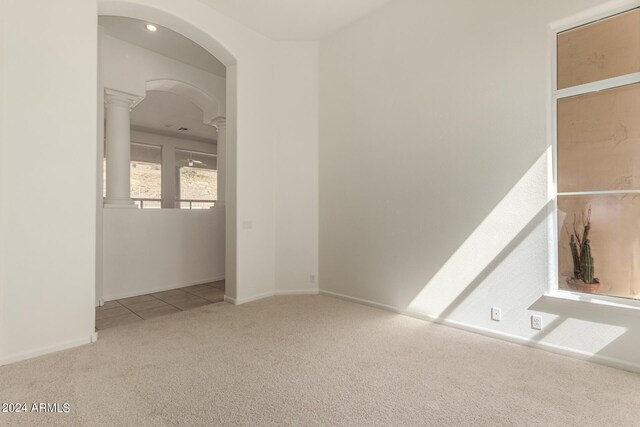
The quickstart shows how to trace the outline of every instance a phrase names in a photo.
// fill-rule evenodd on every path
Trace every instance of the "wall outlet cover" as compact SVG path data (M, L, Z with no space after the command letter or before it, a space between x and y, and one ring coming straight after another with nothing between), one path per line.
M543 321L542 316L538 315L532 315L531 318L531 328L537 330L542 330L543 325Z
M501 309L496 307L493 307L491 310L491 319L494 321L501 321Z

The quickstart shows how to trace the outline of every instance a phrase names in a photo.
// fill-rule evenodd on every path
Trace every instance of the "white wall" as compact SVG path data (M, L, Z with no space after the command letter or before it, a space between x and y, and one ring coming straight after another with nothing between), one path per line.
M223 279L225 275L225 227L224 212L215 209L209 210L153 209L137 210L103 209L103 227L102 300L106 301ZM163 178L174 181L175 149L182 149L215 154L215 144L201 142L133 130L131 134L132 142L162 146L163 168L170 173L163 172ZM163 182L163 192L175 190L175 183Z
M103 290L102 282L103 280L103 226L103 184L105 148L103 143L105 139L105 126L99 124L104 124L105 115L104 106L104 87L102 51L102 42L104 35L104 29L98 26L97 31L98 52L97 57L98 69L97 67L98 83L96 88L97 96L96 111L98 127L97 125L96 152L96 166L97 172L95 200L96 208L96 260L95 283L95 307L99 306L102 298Z
M206 283L224 278L224 214L220 210L140 209L104 209L104 301L176 288L193 284Z
M0 1L0 165L2 165L3 149L5 139L4 118L4 66L6 54L4 49L5 41L5 30L6 24L5 5L5 1ZM6 329L7 316L4 314L8 306L6 302L5 291L5 284L3 277L2 271L5 271L5 267L4 254L6 250L4 239L0 239L0 366L5 356L5 348L10 339ZM0 237L4 237L4 228L6 225L3 220L4 214L3 210L0 206ZM3 182L4 176L0 171L0 201L4 195Z
M289 64L287 68L277 68L275 77L285 85L280 91L295 94L280 110L280 120L274 122L273 130L278 134L275 157L276 250L276 292L301 293L312 293L318 290L318 154L318 54L317 43L285 44L280 51L281 62Z
M40 1L9 0L2 2L2 43L0 47L1 104L2 114L0 149L0 290L0 364L71 346L89 342L94 331L94 301L96 218L96 64L96 3L84 0Z
M549 23L603 3L597 0L518 2L503 0L426 2L422 0L397 0L320 43L320 277L322 290L367 301L509 339L563 351L628 368L640 369L640 354L637 350L640 328L635 311L543 297L549 286L552 215L548 185L550 153L548 132L550 77ZM541 312L546 326L541 332L530 329L529 315ZM490 307L502 307L503 321L498 323L490 320Z

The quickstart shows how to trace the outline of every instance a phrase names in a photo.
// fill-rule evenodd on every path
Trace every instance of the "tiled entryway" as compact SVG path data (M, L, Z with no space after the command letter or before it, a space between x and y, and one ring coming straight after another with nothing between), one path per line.
M173 313L214 303L222 302L224 300L225 284L224 280L215 282L133 297L105 302L104 306L96 308L96 330L100 330L129 323Z

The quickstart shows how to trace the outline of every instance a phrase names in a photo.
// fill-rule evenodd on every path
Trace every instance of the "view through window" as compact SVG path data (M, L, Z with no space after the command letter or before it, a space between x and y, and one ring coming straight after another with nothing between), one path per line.
M557 39L557 89L554 96L557 110L558 266L559 288L582 292L630 298L640 298L640 138L640 22L640 10L636 9L559 33Z
M176 208L185 209L208 209L214 206L217 198L217 155L187 150L175 149ZM162 192L162 158L163 152L162 147L153 145L137 143L131 143L130 182L131 197L138 208L151 209L157 209L162 208L163 197ZM106 171L106 158L103 162L103 196L106 196L106 183L108 179Z
M158 146L136 143L131 143L130 180L130 187L131 197L138 208L162 208L162 148ZM103 160L103 197L106 197L106 183L108 178L106 164L106 157Z
M180 209L207 209L213 207L217 198L217 164L215 155L183 150L176 150L176 170L177 204Z
M131 197L138 206L142 208L162 208L162 151L161 147L157 146L131 143L131 167L130 171L131 181Z

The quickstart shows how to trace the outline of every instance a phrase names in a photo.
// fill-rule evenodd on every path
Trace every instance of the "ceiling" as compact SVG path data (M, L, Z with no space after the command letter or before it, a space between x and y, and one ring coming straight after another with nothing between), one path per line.
M105 34L144 48L208 72L222 77L226 77L226 67L206 50L191 40L173 31L161 26L156 25L158 30L154 32L148 31L145 26L148 22L130 18L111 16L100 16L98 19L99 25L103 27Z
M288 40L293 41L318 40L366 15L391 0L199 0L221 13L250 28L274 40Z
M197 140L204 142L215 143L217 136L215 128L204 124L202 111L187 98L168 92L148 91L144 100L131 111L131 125L133 129L145 131L172 136ZM187 131L179 131L181 127L187 128Z

